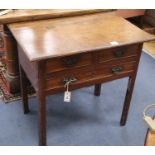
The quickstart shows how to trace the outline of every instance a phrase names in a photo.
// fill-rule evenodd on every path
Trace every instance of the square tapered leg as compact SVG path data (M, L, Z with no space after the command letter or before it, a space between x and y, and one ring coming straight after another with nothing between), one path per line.
M21 66L19 66L20 76L20 86L22 101L24 114L28 113L29 111L28 99L27 84L27 79L24 71Z

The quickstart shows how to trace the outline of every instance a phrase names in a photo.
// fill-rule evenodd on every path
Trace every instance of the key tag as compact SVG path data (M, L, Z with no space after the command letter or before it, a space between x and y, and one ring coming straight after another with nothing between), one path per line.
M71 100L71 93L72 92L68 91L69 86L69 82L67 82L66 87L67 85L67 89L64 93L64 102L70 102Z

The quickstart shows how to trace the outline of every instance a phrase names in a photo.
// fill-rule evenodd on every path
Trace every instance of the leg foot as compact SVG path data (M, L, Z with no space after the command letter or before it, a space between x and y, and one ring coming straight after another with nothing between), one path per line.
M101 90L101 84L96 84L95 86L94 95L96 96L100 96Z

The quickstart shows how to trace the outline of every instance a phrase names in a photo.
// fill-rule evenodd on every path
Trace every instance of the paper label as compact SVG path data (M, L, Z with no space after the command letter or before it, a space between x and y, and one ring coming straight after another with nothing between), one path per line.
M64 94L64 102L70 102L71 100L71 92L67 91L65 91Z

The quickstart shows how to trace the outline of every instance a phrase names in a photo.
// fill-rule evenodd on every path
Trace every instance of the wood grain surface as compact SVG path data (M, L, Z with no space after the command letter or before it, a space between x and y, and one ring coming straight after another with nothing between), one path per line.
M7 25L11 31L19 44L23 49L30 61L32 61L54 57L69 55L77 53L93 51L94 50L105 49L117 46L121 46L130 44L139 43L155 39L155 37L145 32L128 22L124 19L120 17L111 15L106 15L103 13L96 14L80 16L59 19L55 19L45 20L33 22L26 22L11 24ZM111 42L117 42L117 45L112 45Z

